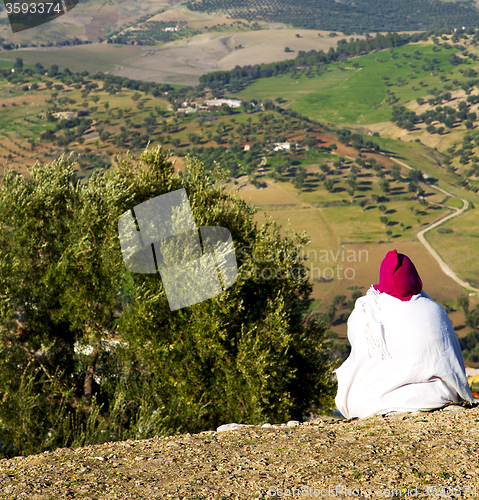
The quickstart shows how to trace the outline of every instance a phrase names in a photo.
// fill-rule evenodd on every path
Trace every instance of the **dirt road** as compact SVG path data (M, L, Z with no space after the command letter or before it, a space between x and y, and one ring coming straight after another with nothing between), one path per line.
M455 212L439 220L418 232L417 236L420 241L439 264L443 272L461 286L475 293L479 293L479 289L473 287L463 280L459 278L427 241L425 238L425 233L437 227L452 218L457 217L467 210L469 206L469 202L465 199L459 198L463 202L463 207L459 209L447 206L449 208L455 211ZM437 186L431 184L428 186L450 197L456 197L456 196ZM412 167L403 162L390 157L387 157L400 165L412 170Z

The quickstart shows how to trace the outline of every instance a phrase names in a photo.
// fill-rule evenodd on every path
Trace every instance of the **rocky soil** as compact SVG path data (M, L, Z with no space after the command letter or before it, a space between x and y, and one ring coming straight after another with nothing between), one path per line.
M185 499L241 499L298 496L302 498L403 497L475 497L479 492L479 407L451 405L441 410L346 421L325 417L300 425L293 422L279 426L249 427L223 432L206 431L199 434L112 443L75 449L60 449L52 452L0 461L0 499L52 500L67 499L92 500L131 499L153 500L162 498Z

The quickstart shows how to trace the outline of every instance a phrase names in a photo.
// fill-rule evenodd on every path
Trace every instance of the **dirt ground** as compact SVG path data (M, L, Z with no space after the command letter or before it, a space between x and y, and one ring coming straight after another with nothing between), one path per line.
M64 499L87 500L116 500L131 499L154 500L165 498L182 500L203 499L238 499L287 497L349 499L353 497L370 498L392 497L396 498L423 497L472 498L476 496L479 482L479 464L477 460L479 409L452 405L440 410L348 421L322 417L305 424L291 423L266 427L247 427L225 432L206 431L199 434L112 443L75 449L62 449L37 455L0 461L0 500L55 500Z

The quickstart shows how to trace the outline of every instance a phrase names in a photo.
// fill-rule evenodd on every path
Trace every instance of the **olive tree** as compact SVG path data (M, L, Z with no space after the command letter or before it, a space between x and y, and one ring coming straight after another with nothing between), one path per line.
M258 229L254 220L255 209L226 187L224 173L216 169L211 178L195 158L187 157L185 174L176 174L167 154L160 148L145 150L138 159L120 157L110 170L93 174L85 185L76 177L71 158L62 158L50 164L33 166L26 178L8 170L0 188L0 366L0 445L5 455L30 453L61 446L73 446L114 440L210 429L229 421L249 423L278 422L310 412L331 409L335 387L331 374L334 363L323 337L325 327L308 314L311 288L299 249L308 242L307 236L289 231L284 238L271 220ZM195 305L171 312L160 274L134 274L125 269L118 233L118 219L128 210L145 201L180 188L186 190L196 226L225 226L232 235L238 263L238 280L222 293Z

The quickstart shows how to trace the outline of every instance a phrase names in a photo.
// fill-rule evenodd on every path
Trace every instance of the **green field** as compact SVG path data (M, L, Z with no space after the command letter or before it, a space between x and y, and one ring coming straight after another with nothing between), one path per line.
M381 201L375 202L371 199L374 194L384 197L378 185L379 179L368 169L363 168L358 175L358 187L354 197L354 204L350 202L350 196L346 191L347 185L345 181L349 169L345 169L341 176L328 176L336 179L335 191L330 193L319 183L311 181L299 192L289 183L281 183L281 187L288 192L296 196L299 201L317 207L323 207L324 213L333 226L341 244L350 242L365 243L398 239L402 240L414 240L417 232L423 227L450 213L447 209L442 209L432 205L425 207L407 191L406 181L390 181L391 192L385 197L389 201ZM439 199L434 190L426 187L426 198L432 203ZM379 218L384 215L390 219L386 225L382 223ZM366 207L360 207L359 202L363 199L368 199ZM386 209L383 214L379 207L383 205ZM391 237L385 233L388 229L392 231ZM365 182L367 186L361 186L361 182Z
M8 60L0 59L0 69L9 68L13 68L14 59L12 60Z
M452 268L461 278L466 280L478 288L479 284L479 212L477 208L473 210L469 210L459 217L446 222L441 226L452 231L447 234L441 234L435 229L426 234L426 238L444 260L450 264Z
M269 215L278 224L282 227L282 235L286 234L286 228L291 227L297 232L306 232L310 238L310 244L306 247L302 249L306 258L305 265L311 271L311 266L318 267L317 259L314 259L314 255L320 255L321 251L336 252L340 249L339 241L334 229L322 210L303 208L299 206L295 209L274 209L264 205L255 218L259 224L263 224ZM321 283L313 282L313 296L330 293L334 290L337 282L333 281L329 283ZM243 198L250 199L249 193L242 193ZM259 198L253 197L260 201L261 197L261 193L257 192ZM278 193L278 202L281 198L281 190ZM316 307L320 306L318 301Z
M275 99L279 97L284 100L283 107L290 108L306 116L320 121L343 125L362 125L388 121L391 116L391 106L388 91L395 95L395 105L404 104L418 97L424 96L435 85L442 86L460 73L447 61L450 54L458 52L456 48L440 46L434 52L432 44L418 43L374 53L351 59L346 62L331 64L317 72L313 69L307 77L307 68L292 75L282 75L277 77L260 79L235 95L241 99ZM422 65L431 64L424 59L435 60L436 74L431 74L430 68L421 69ZM439 78L439 74L447 74L447 78L442 83ZM384 75L388 80L383 80Z

